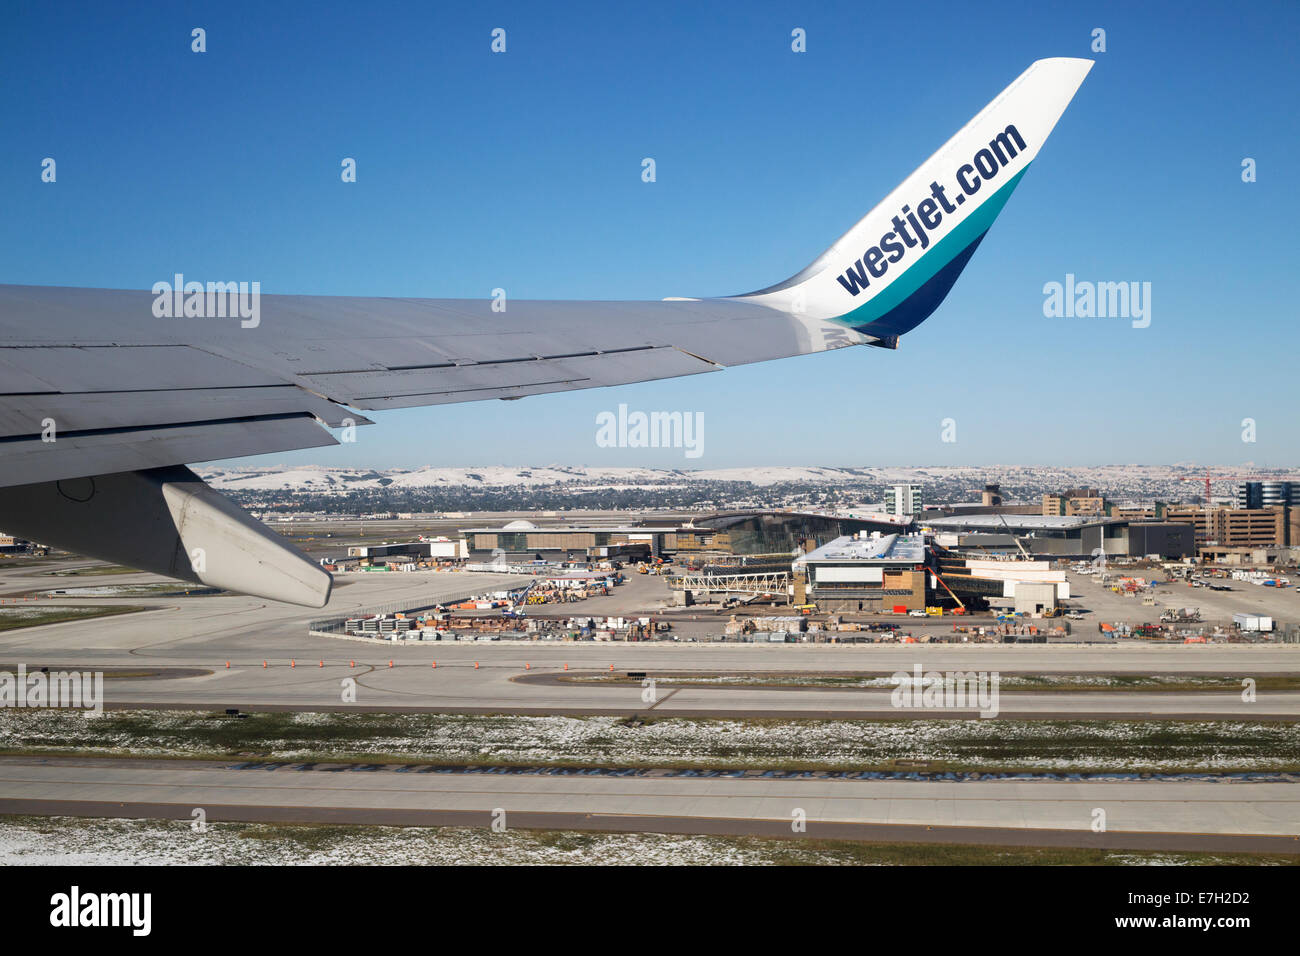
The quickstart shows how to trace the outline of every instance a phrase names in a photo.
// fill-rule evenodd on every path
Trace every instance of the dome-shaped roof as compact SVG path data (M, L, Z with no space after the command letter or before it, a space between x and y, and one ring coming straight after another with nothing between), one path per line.
M503 530L512 531L529 530L536 529L536 525L529 521L520 519L510 522L504 526Z

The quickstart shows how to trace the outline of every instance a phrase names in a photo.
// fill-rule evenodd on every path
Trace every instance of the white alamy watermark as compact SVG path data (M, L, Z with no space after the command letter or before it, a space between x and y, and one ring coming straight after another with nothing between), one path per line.
M154 282L151 291L155 297L152 310L156 318L240 318L242 328L256 328L260 323L260 282L211 282L185 281L183 274L177 272L171 281Z
M1123 281L1117 282L1081 280L1077 282L1074 274L1066 274L1064 282L1049 281L1043 287L1044 300L1043 315L1049 318L1132 318L1132 328L1147 328L1151 323L1152 282Z
M50 925L57 928L102 927L129 927L135 937L151 935L152 894L147 892L117 893L103 893L83 892L74 884L68 893L57 893L51 896Z
M956 709L978 709L981 718L993 718L999 714L1000 672L931 671L925 672L918 663L912 672L897 671L889 679L896 687L891 693L891 704L897 708Z
M629 411L627 404L619 404L617 412L603 411L596 415L596 446L603 448L683 448L685 458L699 458L703 453L704 412L662 411Z
M15 671L0 671L0 707L23 709L83 709L100 715L103 710L103 672L56 671L43 670L29 673L25 665L19 664Z

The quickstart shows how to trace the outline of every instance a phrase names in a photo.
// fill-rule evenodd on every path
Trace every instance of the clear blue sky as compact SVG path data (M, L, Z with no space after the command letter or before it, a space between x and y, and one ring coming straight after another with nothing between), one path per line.
M1300 334L1297 330L1300 4L1062 4L802 3L675 4L75 3L9 3L0 35L0 282L143 288L178 271L197 277L259 279L265 292L484 298L500 285L514 298L647 298L744 293L800 270L1037 57L1089 56L1092 28L1105 28L1108 48L943 307L893 352L862 348L639 386L381 414L353 446L271 456L270 461L365 465L572 463L672 466L1168 462L1300 464ZM1152 282L1152 326L1136 331L1123 319L1044 319L1042 286L1070 272L1082 279ZM703 411L706 454L595 447L595 415L624 401L633 409ZM508 53L489 52L491 28L507 29ZM208 53L190 53L190 29L206 28ZM341 158L357 158L358 183L340 182ZM57 158L58 183L39 182L43 157ZM1241 182L1242 158L1258 160L1258 183ZM790 52L792 28L807 29L807 53ZM1258 421L1258 443L1241 442L1242 418ZM659 181L643 184L640 161L655 157ZM940 421L955 418L958 442L940 442Z

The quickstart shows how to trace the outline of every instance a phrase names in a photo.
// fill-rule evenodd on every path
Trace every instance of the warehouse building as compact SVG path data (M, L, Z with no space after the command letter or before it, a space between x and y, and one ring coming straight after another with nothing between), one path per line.
M444 537L413 541L349 546L347 550L348 557L359 561L361 566L427 561L453 561L465 559L468 555L464 540L454 540Z
M463 528L462 533L473 558L503 555L507 561L518 560L530 561L539 558L554 560L574 560L588 557L642 560L677 548L677 527L536 525L526 520L517 520L500 527Z
M1028 615L1035 618L1043 616L1044 612L1049 612L1057 608L1057 586L1051 583L1018 582L1013 590L1015 613Z

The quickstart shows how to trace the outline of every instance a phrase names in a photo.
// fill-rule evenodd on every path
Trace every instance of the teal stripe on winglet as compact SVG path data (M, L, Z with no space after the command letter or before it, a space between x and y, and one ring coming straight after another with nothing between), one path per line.
M879 319L902 303L985 232L1000 212L1029 166L1028 165L988 200L927 252L883 291L866 303L856 309L838 317L835 321L853 326L860 326Z

